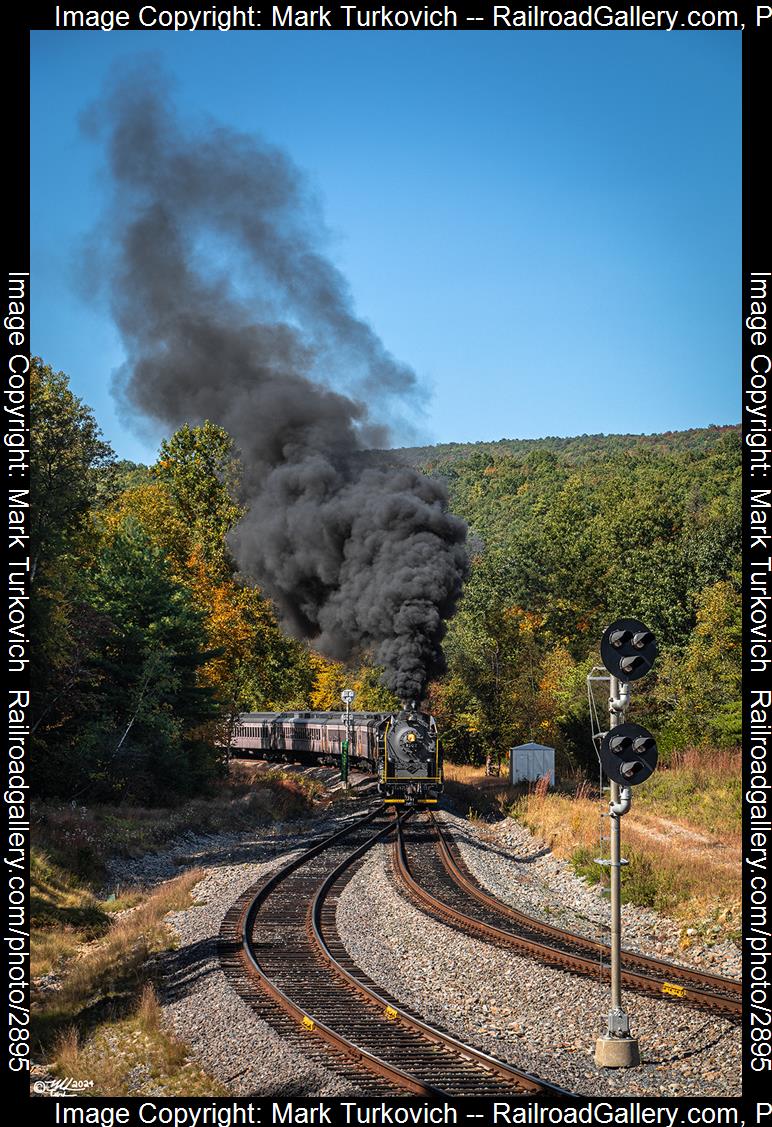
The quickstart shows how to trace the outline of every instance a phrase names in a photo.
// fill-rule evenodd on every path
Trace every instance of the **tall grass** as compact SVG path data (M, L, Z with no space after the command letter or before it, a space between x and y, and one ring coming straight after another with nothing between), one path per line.
M120 892L109 901L100 900L82 879L78 878L37 847L33 845L30 858L31 891L30 900L32 927L30 940L31 948L31 972L34 980L54 970L66 959L75 955L82 946L103 935L108 930L112 916L117 912L136 903L140 897L139 891Z
M193 869L147 893L139 888L100 901L93 888L104 879L106 859L113 855L136 856L160 849L187 829L202 833L245 829L309 816L323 789L317 781L279 770L256 773L253 765L239 763L217 793L174 808L40 806L35 809L36 844L32 865L33 973L32 1052L59 1076L95 1082L88 1094L111 1096L135 1095L145 1087L164 1095L226 1095L228 1090L189 1061L187 1047L165 1028L152 980L152 956L175 945L174 935L164 923L164 916L189 904L191 890L203 874ZM52 970L56 975L43 984L39 977Z
M107 858L114 855L139 856L162 848L175 837L191 829L201 833L216 833L302 818L310 814L321 789L319 782L277 770L253 776L234 767L230 780L212 796L193 800L179 807L95 806L87 807L48 804L36 806L33 812L36 843L58 863L83 881L103 880Z
M632 811L623 820L623 852L629 863L622 871L622 900L669 913L681 924L683 946L695 941L712 942L724 938L739 939L741 892L739 761L736 755L720 755L706 759L703 752L685 754L677 765L657 771L643 786L635 788ZM558 856L570 861L577 873L597 884L607 880L606 870L594 860L608 854L607 800L590 799L580 790L573 796L549 792L539 785L515 801L511 811ZM704 788L711 788L710 798L705 798Z
M646 783L635 791L636 806L659 816L670 817L699 831L704 831L722 841L733 842L741 832L742 818L742 787L740 751L735 749L708 750L697 748L688 748L677 754L670 768L657 770Z
M511 786L507 775L495 776L487 776L483 768L466 764L460 765L445 761L444 769L444 791L459 811L477 818L499 818L505 816L512 804L523 792L523 786Z
M109 1017L84 1037L75 1025L69 1026L57 1037L49 1067L56 1076L90 1083L86 1095L122 1097L138 1095L149 1089L155 1095L190 1097L228 1095L228 1089L201 1069L190 1059L187 1045L163 1025L161 1009L152 984L146 983L133 1013Z
M112 924L103 938L93 941L80 955L66 964L57 988L39 995L33 1007L32 1035L39 1049L45 1049L82 1015L94 1010L101 1003L133 997L141 989L147 977L146 963L151 955L172 946L172 936L163 922L165 915L190 903L190 890L202 877L202 870L190 870L153 890L138 906L123 913Z

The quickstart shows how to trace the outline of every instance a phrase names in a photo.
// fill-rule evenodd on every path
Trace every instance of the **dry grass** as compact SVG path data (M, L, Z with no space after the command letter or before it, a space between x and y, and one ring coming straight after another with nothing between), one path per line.
M146 1033L156 1032L160 1026L161 1011L155 990L152 984L148 982L144 985L137 1010L137 1016L140 1027Z
M137 892L125 893L106 901L99 900L88 887L38 848L33 847L31 854L31 912L33 927L31 937L31 971L33 980L58 969L63 962L72 957L88 942L103 935L110 926L111 915L136 903L140 896Z
M677 820L682 825L707 834L730 847L738 843L741 830L742 807L741 762L739 750L729 749L711 750L688 748L677 756L675 763L669 769L657 770L644 786L636 789L636 806L639 810Z
M323 788L314 780L274 770L269 772L241 771L239 764L215 795L173 808L42 806L35 811L36 839L32 869L33 979L55 970L56 980L34 987L31 1036L36 1059L46 1060L58 1076L93 1082L89 1095L126 1096L147 1090L166 1095L226 1095L228 1090L189 1061L187 1047L163 1028L161 1010L150 980L149 957L174 945L174 937L164 923L166 914L190 904L190 891L203 874L194 869L148 893L135 889L127 896L118 889L108 902L98 899L88 883L103 880L105 859L112 855L138 856L161 848L187 829L212 833L308 817Z
M74 956L83 942L83 937L75 928L65 925L58 929L39 930L32 933L30 941L30 970L33 981L52 972L68 959Z
M71 1026L59 1035L50 1065L51 1071L58 1077L91 1082L88 1096L126 1097L152 1091L154 1095L191 1097L229 1095L228 1089L203 1071L190 1059L188 1046L162 1026L160 1007L152 986L146 982L135 1012L129 1016L103 1022L83 1042L75 1026Z
M682 926L682 942L685 947L695 938L707 943L726 937L737 939L740 919L740 839L734 828L734 810L708 831L676 816L693 781L685 773L694 769L690 766L662 770L649 781L659 778L659 795L650 793L645 803L642 798L648 784L634 792L633 808L622 823L623 853L631 863L623 869L623 899L673 915ZM594 862L597 856L608 856L608 842L601 842L601 834L608 836L607 802L593 801L579 794L571 797L537 788L517 801L513 812L560 857L571 861L577 872L594 882L608 879L605 869ZM724 802L732 792L733 785L727 785Z
M142 981L144 966L149 956L172 946L172 936L163 922L165 914L190 904L190 890L201 878L202 870L191 870L157 888L135 908L124 912L111 926L103 938L93 941L81 954L66 965L57 989L45 993L37 999L33 1009L33 1036L43 1046L51 1043L64 1027L102 1003L133 993Z
M525 790L522 786L511 787L507 773L497 776L487 776L483 767L476 767L465 764L461 765L446 761L444 765L444 792L465 813L474 818L502 817Z
M38 1054L50 1049L49 1067L56 1076L92 1082L88 1095L123 1096L139 1094L145 1089L168 1096L226 1095L228 1090L190 1061L187 1046L163 1028L160 1007L152 984L147 979L147 957L174 944L171 934L163 923L165 914L190 904L190 890L203 874L194 869L152 891L135 909L124 912L103 938L92 941L80 955L67 964L58 988L38 998L33 1008L33 1037ZM139 989L139 999L131 1013L125 1013Z
M75 1079L78 1069L79 1055L80 1051L79 1034L76 1026L72 1025L60 1033L57 1038L56 1043L54 1059L57 1072L59 1076L71 1076Z
M220 833L224 827L234 830L309 817L322 788L317 781L275 770L258 774L242 770L241 763L234 762L229 780L212 796L196 799L175 808L146 808L134 806L108 806L74 807L70 805L38 805L33 812L37 845L73 877L92 882L104 879L106 858L117 855L135 857L161 849L173 838L191 829L199 833Z

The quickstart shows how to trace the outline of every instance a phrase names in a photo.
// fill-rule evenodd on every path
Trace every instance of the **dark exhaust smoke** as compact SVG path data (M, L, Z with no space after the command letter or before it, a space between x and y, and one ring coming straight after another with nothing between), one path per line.
M285 153L255 138L215 125L189 132L173 118L168 91L154 68L144 67L122 77L92 113L88 127L106 141L112 196L97 247L113 313L128 359L118 379L121 398L132 408L170 427L210 420L224 426L234 438L243 462L246 515L232 541L239 565L272 597L287 627L329 656L345 660L366 651L385 671L385 682L400 698L421 699L428 678L442 670L441 640L466 576L465 524L448 512L446 488L372 448L388 444L391 431L418 415L415 374L388 353L374 331L354 314L345 279L319 250L323 229L304 179Z

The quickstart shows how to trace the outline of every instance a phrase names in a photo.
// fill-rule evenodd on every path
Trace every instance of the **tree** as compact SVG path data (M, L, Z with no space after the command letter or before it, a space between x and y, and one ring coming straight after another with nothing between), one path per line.
M456 743L478 760L490 754L500 759L515 738L530 737L533 720L532 707L539 679L540 642L536 635L541 620L538 615L521 607L513 600L508 582L507 559L488 551L475 560L459 611L451 624L445 646L451 676L452 696L456 708L473 720L457 733ZM456 727L450 715L443 718Z
M159 802L191 792L215 772L216 752L198 737L197 729L217 716L211 693L201 682L199 671L207 658L204 615L195 605L190 593L174 580L166 558L135 522L129 522L106 541L95 566L93 604L108 626L93 661L102 673L98 709L86 725L84 742L90 757L88 789L104 796Z
M362 664L348 680L356 695L354 706L357 710L379 712L395 712L401 708L401 703L394 693L383 685L381 678L383 673L383 669L367 664Z
M96 539L89 512L100 477L113 463L112 449L102 440L91 410L71 392L67 376L33 357L30 371L31 405L30 463L31 483L29 522L31 567L30 630L35 642L32 653L31 672L35 718L33 728L35 744L50 752L45 729L55 731L78 706L92 678L87 661L92 634L100 629L99 619L88 606L88 578L82 562L94 552Z
M740 594L729 581L722 580L705 589L698 598L696 625L685 648L669 650L662 660L655 687L655 698L662 710L663 729L661 743L665 753L691 745L708 745L730 746L740 743L742 731L741 689L741 654L742 626Z
M302 645L281 632L271 605L262 595L258 588L244 584L237 578L225 576L206 559L201 548L196 546L191 555L183 580L190 588L195 604L202 608L208 648L211 654L202 670L203 681L210 687L229 719L244 711L280 709L296 705L306 707L313 673L309 655Z
M154 480L126 488L118 495L110 506L100 514L100 521L107 536L115 535L129 523L141 527L148 539L163 552L176 579L182 582L188 581L190 561L196 548L195 528L184 519L167 485L159 480Z
M156 473L171 497L184 524L189 527L207 562L223 574L233 573L234 565L227 547L226 536L243 514L243 509L235 499L238 482L239 466L233 451L233 440L223 428L207 421L198 427L182 426L170 439L162 441Z
M73 536L81 530L89 513L99 473L115 459L111 447L104 441L90 409L70 391L68 377L62 372L55 373L37 357L31 363L30 380L31 414L30 457L31 479L30 545L31 557L31 582L35 582L40 568L57 559L71 546Z
M740 443L737 430L710 429L679 434L646 436L585 436L575 439L545 439L537 444L512 442L452 448L445 459L434 457L434 467L447 473L453 509L468 521L479 549L456 617L450 624L445 645L450 674L432 689L432 705L442 719L446 751L469 757L532 737L547 740L570 755L572 763L594 768L595 754L587 738L588 718L583 679L589 664L598 661L596 646L604 625L621 614L639 617L656 632L661 650L656 674L641 688L646 706L656 711L666 733L665 743L684 740L690 712L704 740L721 744L737 737L739 718L736 685L740 665L733 626L740 567L739 488ZM680 681L686 669L689 687Z
M347 685L347 679L345 669L342 663L328 659L321 655L311 651L309 655L309 660L314 678L310 699L311 706L314 710L325 711L338 711L342 708L341 693ZM355 707L359 708L360 703L356 702Z
M227 501L220 506L219 542L216 537L216 522L190 521L177 502L181 491L173 492L170 466L154 480L126 490L102 516L107 533L118 530L128 521L140 526L149 540L163 552L175 580L188 588L203 614L208 648L212 655L202 669L202 678L220 703L227 733L228 723L238 712L288 707L291 701L304 706L312 675L305 649L280 631L272 606L257 587L247 584L231 570L224 535L229 517ZM191 492L217 494L219 487L215 478L206 483L207 468L202 460L196 463L197 486ZM176 434L166 448L176 448ZM188 428L185 442L190 442L192 433ZM194 473L188 465L186 479Z

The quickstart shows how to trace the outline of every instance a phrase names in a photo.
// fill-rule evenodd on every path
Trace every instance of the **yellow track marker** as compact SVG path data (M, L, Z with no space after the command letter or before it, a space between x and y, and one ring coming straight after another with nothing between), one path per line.
M679 985L666 982L662 984L662 993L678 997L684 997L686 994L686 988Z

